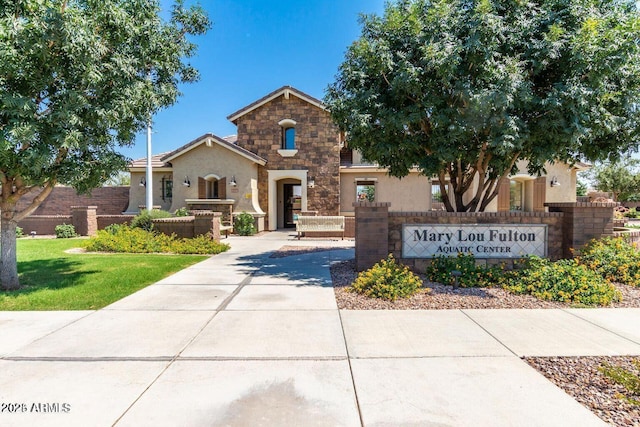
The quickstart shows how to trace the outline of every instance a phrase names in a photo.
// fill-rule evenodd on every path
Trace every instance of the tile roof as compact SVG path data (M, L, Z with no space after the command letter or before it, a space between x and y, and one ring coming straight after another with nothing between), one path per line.
M254 153L238 146L234 143L237 139L237 135L232 135L222 138L210 133L207 133L178 148L175 150L162 156L161 160L166 163L199 146L200 145L208 142L215 143L236 153L258 164L265 165L267 161Z
M169 153L167 152L156 154L157 155L152 155L152 168L157 168L170 167L172 166L161 159ZM129 165L129 168L146 168L146 158L141 158L132 161Z

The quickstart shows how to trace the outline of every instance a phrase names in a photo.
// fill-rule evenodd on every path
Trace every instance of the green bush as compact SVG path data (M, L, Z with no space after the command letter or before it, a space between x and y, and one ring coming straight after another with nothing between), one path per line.
M174 216L177 217L182 217L189 216L189 212L187 208L185 207L181 207L174 212Z
M249 236L255 234L256 231L254 223L254 219L252 215L246 212L243 212L235 218L234 229L235 233L242 236Z
M631 243L620 237L615 238L609 237L607 238L595 239L587 243L581 250L580 256L577 258L580 263L595 271L608 280L612 282L618 282L634 286L640 286L640 251Z
M117 234L119 230L123 227L126 227L126 225L120 224L110 224L104 228L104 231L109 233L112 234Z
M623 386L629 394L627 395L621 394L619 397L631 404L636 406L640 406L640 359L636 359L632 361L635 371L630 369L605 363L597 369L604 375L616 383Z
M150 210L143 210L136 216L132 219L131 224L131 228L140 228L147 231L153 231L153 226L152 219L168 218L173 216L169 212L156 209Z
M144 230L140 228L132 228L125 225L114 226L99 231L97 235L88 240L84 247L89 251L96 252L146 253L206 254L215 254L223 252L230 248L227 244L216 242L208 236L201 236L191 239L181 239L173 235L169 236Z
M623 214L623 215L628 218L639 218L640 216L640 212L638 212L636 208L632 208L627 212Z
M409 297L417 293L423 284L421 279L409 270L408 266L398 265L392 255L389 255L387 259L381 261L368 270L360 273L349 289L355 292L371 297L379 298L391 301L395 301L399 297L404 298Z
M16 227L16 238L20 238L24 237L24 232L23 228L19 227Z
M70 224L60 224L62 225L57 225L54 230L55 232L56 238L70 238L77 237L74 226Z
M488 267L477 265L473 254L458 253L458 255L454 257L441 256L434 258L426 270L426 276L430 281L447 285L454 285L455 281L452 271L457 270L462 274L458 277L458 285L465 288L476 287L491 287L499 284L503 273L502 268L497 266Z
M511 273L504 288L510 292L517 294L529 294L543 300L565 302L577 305L588 306L606 306L621 299L621 294L615 287L596 272L581 264L575 259L552 262L547 259L533 256L524 261L524 268Z

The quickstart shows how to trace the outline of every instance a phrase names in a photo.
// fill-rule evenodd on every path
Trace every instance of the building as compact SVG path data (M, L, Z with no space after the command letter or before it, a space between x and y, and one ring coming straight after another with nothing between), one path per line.
M393 210L409 212L443 209L438 200L439 187L416 170L400 180L387 175L385 170L364 161L358 153L349 149L322 102L290 86L284 86L231 114L227 118L237 126L237 135L222 138L212 134L205 134L171 152L155 155L152 160L154 189L153 206L172 212L180 208L213 210L222 212L228 221L233 213L245 211L254 214L261 229L274 230L294 226L294 219L300 212L314 211L321 215L354 215L353 203L361 200L390 202ZM576 174L584 164L573 168L563 164L548 165L546 176L535 177L524 174L516 175L502 185L500 193L488 210L544 211L544 202L575 202ZM130 164L131 182L129 213L144 208L146 159L140 159Z

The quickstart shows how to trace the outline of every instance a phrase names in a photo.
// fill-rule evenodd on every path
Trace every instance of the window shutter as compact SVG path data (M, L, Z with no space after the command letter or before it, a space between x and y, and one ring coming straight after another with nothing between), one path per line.
M546 186L547 184L545 175L535 179L533 187L533 212L544 212L545 208L544 204L546 200Z
M198 199L206 199L206 180L202 177L198 177Z
M510 180L507 178L500 179L497 200L498 198L498 206L497 208L498 212L506 212L510 211Z
M226 199L227 197L226 193L227 191L227 180L225 176L218 181L218 197L221 199Z

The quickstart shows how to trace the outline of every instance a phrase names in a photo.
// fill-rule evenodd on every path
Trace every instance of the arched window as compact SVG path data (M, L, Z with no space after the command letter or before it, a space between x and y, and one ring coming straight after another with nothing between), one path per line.
M290 127L288 128L283 128L283 132L282 149L295 149L295 129L294 127Z
M296 135L295 128L296 122L291 119L284 119L278 123L281 127L281 149L286 150L296 150L295 133Z

